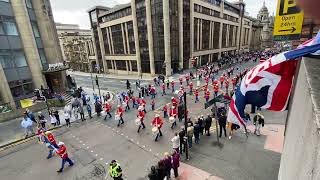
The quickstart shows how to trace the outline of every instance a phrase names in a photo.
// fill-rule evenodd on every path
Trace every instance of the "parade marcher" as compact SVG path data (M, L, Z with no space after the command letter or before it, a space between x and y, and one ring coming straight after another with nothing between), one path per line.
M191 123L188 123L187 133L187 137L189 148L192 148L192 139L194 132L194 128Z
M209 91L205 91L205 93L204 97L207 103L209 100L210 96L210 92Z
M194 126L194 130L195 144L199 144L200 136L200 127L198 121L196 121Z
M223 87L224 79L225 79L224 76L222 76L220 77L220 81L221 89Z
M54 155L54 153L57 149L58 148L59 148L57 144L55 142L55 145L51 144L51 142L49 140L48 136L45 134L48 133L46 134L52 133L48 131L46 133L45 130L43 130L42 133L42 140L43 142L49 150L49 152L46 158L49 159ZM52 142L52 139L51 140Z
M99 100L95 102L95 110L97 114L98 118L99 117L101 116L102 106L101 102Z
M49 116L51 125L55 127L57 122L57 120L53 113L52 109L50 112L49 110Z
M107 116L108 114L110 119L112 116L110 112L111 111L111 107L112 107L110 103L111 102L106 102L105 105L105 110L106 114L104 118L105 121L107 118Z
M192 95L193 89L193 83L191 81L189 84L189 91L190 89L189 94Z
M125 98L126 108L125 106L125 111L130 110L129 103L130 100L129 95L126 95Z
M166 88L165 90L166 87L164 83L162 85L162 96L165 95L166 95Z
M227 118L224 112L222 114L218 119L219 124L220 128L220 134L219 136L221 139L222 135L222 130L224 131L225 137L227 137L226 128Z
M56 152L61 158L62 159L61 168L56 172L61 173L63 171L65 163L68 162L69 164L69 166L73 166L74 164L70 158L68 156L67 149L63 142L59 142L58 145L59 147Z
M180 156L179 151L173 151L172 156L172 167L174 171L174 175L176 179L179 175L178 170L178 169L180 165Z
M153 99L150 104L151 104L151 108L153 112L155 109L155 103L154 99Z
M170 118L168 119L172 118L170 119L173 119L171 123L172 123L171 128L172 129L177 125L176 121L177 115L177 108L176 110L175 106L172 106L169 113Z
M28 117L26 112L25 111L24 116L21 122L21 127L25 129L25 135L26 133L25 137L26 139L29 135L29 133L32 135L34 133L32 123L33 125L33 121Z
M46 131L45 134L52 146L58 149L59 148L57 143L56 142L55 138L51 131Z
M158 114L156 114L154 120L153 118L152 125L157 128L158 128L158 132L156 136L155 141L157 141L159 136L163 136L162 135L161 129L163 125L163 121L161 119Z
M215 93L215 97L219 96L218 95L219 89L219 85L215 84L213 87L214 93Z
M136 106L136 100L134 96L134 95L131 96L132 104L132 108L135 108Z
M172 97L171 96L171 100L172 106L177 107L178 105L178 100L176 98Z
M168 79L165 80L167 87L167 89L170 89L170 80Z
M171 139L172 145L173 150L179 153L179 149L180 141L178 133L174 133L174 137Z
M261 127L264 127L264 116L259 113L258 113L254 116L253 121L254 126L255 124L255 129L254 134L257 134L255 135L260 136L260 131Z
M146 108L146 102L144 98L141 98L141 104L139 105L143 106L143 110L146 114L147 113L146 110L145 106Z
M172 81L171 82L172 93L174 93L175 89L174 90L175 83L176 82Z
M197 89L196 88L194 93L195 95L195 103L199 102L199 90Z
M187 87L189 84L190 76L187 74L185 76Z
M181 154L186 151L185 142L184 144L185 140L184 139L185 135L185 131L184 126L182 126L180 131L179 132L180 146L179 150L180 148L180 154Z
M236 84L236 80L237 82L236 77L233 77L231 81L232 83L232 88L234 91Z
M154 86L152 86L150 91L151 97L151 99L154 99L156 94L156 90Z
M144 121L145 115L145 114L140 107L138 110L138 112L137 116L140 121L140 122L137 132L139 133L142 126L142 129L145 129L145 125L143 121Z
M117 107L116 115L118 116L118 123L117 125L119 128L120 124L124 124L123 115L124 110L123 109L119 104Z
M212 118L209 113L208 116L205 120L205 134L206 132L207 136L210 136L210 128L212 124Z
M228 78L224 83L225 83L224 86L225 84L226 92L228 92L229 84Z
M168 109L166 103L163 108L164 118L166 118L168 114L167 113Z
M165 156L163 160L165 167L165 176L167 180L171 179L171 175L172 163L172 159L169 153L167 152L165 152L164 155Z
M138 109L140 105L141 101L141 100L138 96L136 99L136 108Z
M122 170L120 166L117 162L116 160L112 160L109 166L109 168L108 172L111 177L115 180L123 180L122 177Z
M183 81L182 77L179 77L179 81L181 86L182 86Z

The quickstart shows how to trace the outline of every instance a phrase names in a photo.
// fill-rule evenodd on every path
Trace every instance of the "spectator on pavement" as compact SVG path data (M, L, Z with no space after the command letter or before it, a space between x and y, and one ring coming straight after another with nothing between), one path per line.
M28 117L27 113L24 113L24 116L21 123L21 127L25 129L25 137L26 139L29 135L30 132L30 135L34 134L33 128L32 124L33 126L33 124L32 120Z
M194 126L194 130L195 144L199 144L200 134L200 127L198 121L196 121Z
M38 115L39 123L40 123L42 128L46 129L46 123L47 121L41 111L37 113L39 114Z
M99 117L101 116L102 106L100 101L96 101L95 104L95 110L97 114L98 118Z
M164 155L165 156L163 160L165 169L165 176L167 179L167 180L171 179L171 175L172 163L172 159L168 152L165 152Z
M210 136L210 128L212 124L212 118L209 113L208 116L205 120L205 132L207 136Z
M205 124L204 120L204 116L202 114L201 117L199 115L198 119L198 123L200 127L200 134L203 135L204 133Z
M171 139L173 150L174 150L179 153L179 149L180 141L178 133L173 134L176 135Z
M172 156L172 167L174 171L174 175L176 179L179 175L178 172L178 169L180 165L180 156L179 152L175 151L173 151Z
M53 113L52 109L49 113L49 116L51 125L55 127L57 122L57 120L54 114Z
M222 130L224 131L225 137L227 137L226 130L227 117L226 116L224 111L218 119L219 124L220 128L220 134L219 136L221 139L222 135Z
M84 116L84 108L82 104L80 104L79 109L80 116L81 120L82 121L86 120Z
M163 159L162 161L161 159L158 163L157 167L156 168L156 172L157 170L159 180L163 180L164 179L166 175L165 172L165 167Z
M86 106L87 111L90 119L92 119L92 108L90 104L88 103Z
M179 134L180 148L179 147L180 151L180 155L181 154L184 152L185 152L186 149L184 148L186 148L184 143L185 131L184 127L182 126L180 131Z
M149 180L159 180L159 176L156 170L155 166L151 166L151 170L149 174L148 175Z
M192 148L192 139L194 132L194 128L191 123L188 123L187 133L187 137L189 148Z
M56 118L57 122L58 127L61 123L60 120L59 111L57 110L53 110L53 113Z

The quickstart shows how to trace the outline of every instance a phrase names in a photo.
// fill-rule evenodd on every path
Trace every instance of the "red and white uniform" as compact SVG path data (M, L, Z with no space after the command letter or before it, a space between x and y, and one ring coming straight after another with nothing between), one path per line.
M178 103L178 100L175 98L174 97L171 101L173 106L177 107Z
M106 103L105 104L105 112L110 112L111 108L111 104L108 102Z
M145 99L141 99L141 104L144 108L146 104L146 103Z
M117 113L121 118L123 115L123 113L124 111L122 107L118 107L117 112Z
M199 96L199 92L197 88L194 93L196 95L194 96Z
M135 97L133 96L132 95L131 99L134 104L135 101Z
M223 77L225 76L221 76L220 79L220 83L223 83L225 78Z
M203 88L204 92L208 91L208 85L205 85Z
M139 121L143 121L145 117L145 113L142 111L138 111L137 117L141 120Z
M207 99L210 97L210 92L208 91L206 91L204 96L206 100Z
M136 101L139 106L141 102L140 98L137 98Z
M230 81L226 80L224 85L225 85L226 88L230 87L229 86L229 82Z
M174 81L171 81L171 87L174 87L175 83Z
M218 93L219 91L219 86L218 85L214 85L213 89L215 93Z
M151 87L150 92L151 94L155 94L156 90L155 87Z
M57 146L56 140L55 139L52 133L48 133L50 134L47 134L47 137L51 144L55 146Z
M177 112L176 108L171 108L169 113L170 117L172 117L176 118L177 114Z
M163 110L165 112L167 112L168 108L167 110L167 105L164 105Z
M128 106L130 100L129 96L125 96L125 102Z
M214 80L212 85L215 86L213 85L218 85L218 81L216 79Z
M189 88L192 89L193 89L193 83L191 81L189 84Z
M189 75L186 75L185 77L186 81L189 81L190 79Z
M159 117L155 117L152 122L152 125L158 127L159 129L163 126L163 122L161 118Z
M183 80L180 76L179 81L182 86L182 84Z
M65 145L61 145L57 151L55 152L63 159L64 159L68 158L67 149Z

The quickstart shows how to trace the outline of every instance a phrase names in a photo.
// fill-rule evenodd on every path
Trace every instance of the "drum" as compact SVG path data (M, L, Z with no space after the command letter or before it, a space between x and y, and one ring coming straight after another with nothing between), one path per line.
M175 119L172 115L170 118L169 116L169 121L171 124L175 122Z
M159 131L158 127L154 127L153 126L152 131L153 136L156 136L157 135Z
M138 117L135 121L135 123L138 127L139 126L141 125L141 121Z
M117 121L120 120L120 115L116 114L115 117L116 122Z
M124 107L126 107L127 106L126 102L123 102L122 105Z

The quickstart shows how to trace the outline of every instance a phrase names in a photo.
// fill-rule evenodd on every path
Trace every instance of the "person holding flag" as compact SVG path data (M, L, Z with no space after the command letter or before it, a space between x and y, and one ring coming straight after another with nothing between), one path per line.
M74 165L73 161L68 157L67 149L63 142L59 142L58 144L59 148L56 151L56 153L60 156L62 160L61 164L61 168L56 172L60 173L63 172L64 166L66 162L68 162L70 167Z

